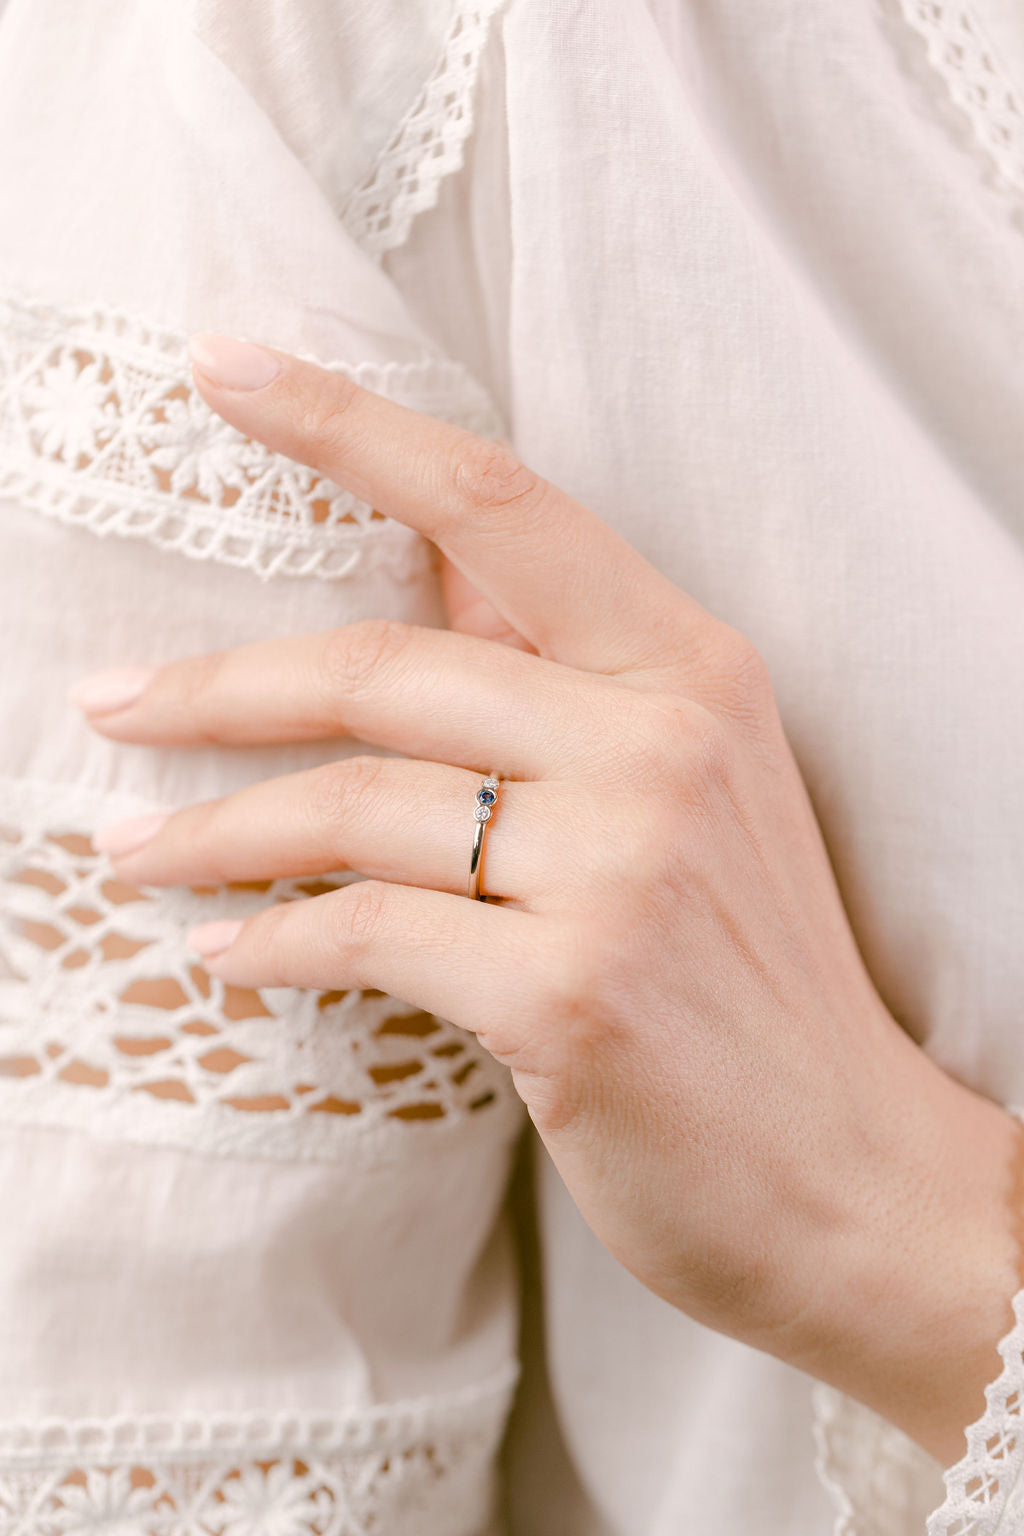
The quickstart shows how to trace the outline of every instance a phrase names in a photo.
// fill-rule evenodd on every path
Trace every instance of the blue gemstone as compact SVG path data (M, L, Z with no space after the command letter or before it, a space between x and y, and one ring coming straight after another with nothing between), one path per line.
M496 795L494 791L489 789L481 789L477 794L477 798L480 803L486 805L490 805L494 803L496 799Z

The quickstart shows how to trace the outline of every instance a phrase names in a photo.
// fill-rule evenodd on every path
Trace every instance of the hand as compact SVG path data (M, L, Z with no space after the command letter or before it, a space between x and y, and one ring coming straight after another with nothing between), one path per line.
M1017 1131L1006 1115L937 1070L889 1016L858 954L807 793L780 723L766 666L749 640L673 586L592 513L496 445L397 405L289 354L204 338L196 346L196 388L237 429L310 466L436 542L452 564L464 633L371 622L184 659L155 669L134 704L90 711L92 725L112 739L154 744L250 743L351 736L405 756L354 756L176 812L116 866L132 882L204 884L351 869L370 877L323 896L272 906L243 924L212 924L192 936L211 973L243 987L378 988L472 1030L510 1073L549 1152L594 1233L645 1285L696 1319L823 1377L877 1408L939 1454L959 1449L961 1429L999 1364L992 1345L1009 1324L1015 1255L1001 1188ZM483 903L464 897L479 778L492 771L505 778L485 842Z

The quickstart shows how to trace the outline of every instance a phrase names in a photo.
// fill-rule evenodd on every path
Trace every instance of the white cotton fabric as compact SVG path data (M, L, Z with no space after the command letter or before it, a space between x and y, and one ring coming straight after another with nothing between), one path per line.
M0 1025L0 1534L140 1531L179 1536L668 1536L706 1530L721 1536L1006 1536L1024 1530L1024 1297L1014 1298L983 1417L948 1470L875 1415L778 1362L694 1324L643 1289L590 1234L529 1126L508 1077L469 1035L379 994L249 993L211 982L183 945L190 922L317 894L314 886L141 892L120 886L88 837L116 816L189 803L354 750L350 742L244 749L147 749L102 741L64 700L80 675L380 616L443 623L430 549L364 504L228 430L192 392L184 343L192 329L222 330L302 353L409 404L512 442L528 462L595 508L674 581L750 636L766 657L866 961L891 1012L942 1068L1010 1109L1024 1102L1022 897L1024 289L1024 28L1010 0L875 0L874 5L608 0L588 3L233 0L9 0L0 9L0 646L0 815L5 883ZM520 1132L534 1177L509 1181Z

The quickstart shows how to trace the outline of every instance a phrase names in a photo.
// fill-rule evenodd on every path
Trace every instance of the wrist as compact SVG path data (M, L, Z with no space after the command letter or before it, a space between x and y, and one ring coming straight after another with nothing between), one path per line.
M1012 1297L1023 1284L1019 1228L1024 1188L1024 1127L1003 1109L948 1077L900 1031L888 1064L886 1104L865 1140L865 1159L850 1179L841 1223L828 1240L827 1257L798 1341L786 1356L792 1363L869 1406L948 1466L964 1453L964 1429L984 1413L984 1388L1000 1374L999 1340L1013 1327Z

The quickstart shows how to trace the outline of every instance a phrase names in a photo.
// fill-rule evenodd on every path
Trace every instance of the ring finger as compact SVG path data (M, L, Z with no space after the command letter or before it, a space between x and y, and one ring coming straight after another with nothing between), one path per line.
M165 817L141 817L100 830L94 843L114 859L120 873L138 883L155 885L225 883L353 870L370 877L464 895L476 823L473 814L482 777L472 771L432 762L364 755L345 758L305 771L258 782L227 797L186 807ZM566 822L558 803L566 792L555 784L502 781L485 838L484 888L488 896L533 906L549 892L566 866Z

